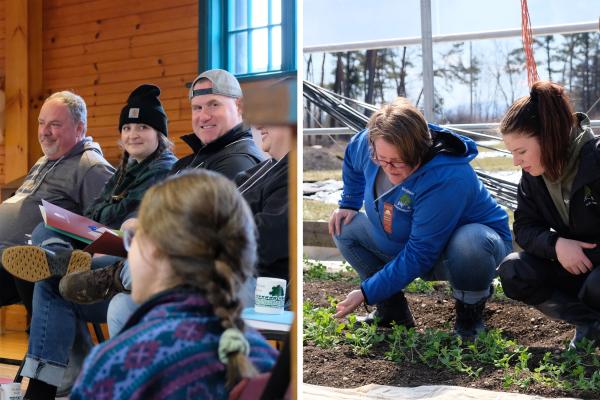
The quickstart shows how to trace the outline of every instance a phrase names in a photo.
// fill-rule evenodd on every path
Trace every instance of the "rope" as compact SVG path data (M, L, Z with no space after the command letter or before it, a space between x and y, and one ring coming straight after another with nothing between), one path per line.
M533 83L539 80L533 50L533 42L530 18L529 12L528 11L527 0L521 0L522 21L521 22L521 35L525 54L528 84L531 89Z

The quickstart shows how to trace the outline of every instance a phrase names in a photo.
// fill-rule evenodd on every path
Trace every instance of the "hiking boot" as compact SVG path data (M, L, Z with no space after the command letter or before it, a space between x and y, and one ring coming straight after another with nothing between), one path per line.
M456 299L455 309L456 311L456 319L454 327L454 332L464 340L462 341L472 341L477 335L485 330L485 326L483 320L483 313L487 299L487 297L474 304L468 304Z
M89 270L91 266L91 255L85 251L67 249L53 250L49 250L36 246L14 246L5 249L2 255L2 263L5 269L14 276L29 282L35 282L47 279L53 276L63 276L75 272Z
M398 325L404 325L408 330L416 325L404 293L401 291L377 305L376 311L372 312L365 318L361 321L357 319L357 321L369 324L377 322L377 325L381 327L390 327L393 321Z
M595 342L596 347L600 346L600 312L589 307L577 298L555 290L550 298L534 307L547 316L555 320L564 321L576 326L575 335L570 342L569 348L574 349L577 343L586 338Z
M575 333L569 344L568 349L576 349L578 344L584 339L594 342L594 347L600 347L600 321L599 321L585 325L580 325L576 326Z
M125 260L113 264L107 267L70 274L65 276L60 280L59 287L60 293L64 299L81 304L89 304L110 299L117 294L123 292L131 292L123 287L120 277L120 273L123 267Z

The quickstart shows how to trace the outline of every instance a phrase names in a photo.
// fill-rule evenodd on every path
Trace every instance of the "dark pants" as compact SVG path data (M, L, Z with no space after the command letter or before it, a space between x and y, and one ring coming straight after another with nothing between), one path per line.
M578 298L582 303L595 310L600 310L600 265L595 267L588 273L577 275L573 275L563 268L559 262L540 258L526 252L512 253L504 259L498 268L499 275L505 294L512 299L518 300L530 305L537 305L549 299L555 291L561 292L571 297Z

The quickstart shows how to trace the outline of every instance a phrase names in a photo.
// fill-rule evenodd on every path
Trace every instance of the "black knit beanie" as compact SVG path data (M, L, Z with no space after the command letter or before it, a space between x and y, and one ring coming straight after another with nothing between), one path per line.
M167 136L168 132L167 124L168 120L160 100L158 97L160 93L159 87L149 84L145 84L138 87L130 94L126 105L121 112L119 122L119 130L120 132L124 124L131 123L142 123L147 125Z

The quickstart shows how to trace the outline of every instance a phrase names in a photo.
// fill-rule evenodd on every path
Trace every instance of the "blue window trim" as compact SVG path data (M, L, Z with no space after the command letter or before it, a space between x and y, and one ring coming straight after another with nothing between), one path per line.
M209 69L219 68L226 69L228 61L228 46L227 27L228 23L227 0L199 0L199 18L198 41L199 46L198 69L199 73ZM240 81L260 79L268 79L285 76L290 72L296 72L296 39L297 35L296 28L297 23L296 16L296 0L282 0L282 65L281 70L276 71L236 75ZM251 58L251 52L248 57Z

